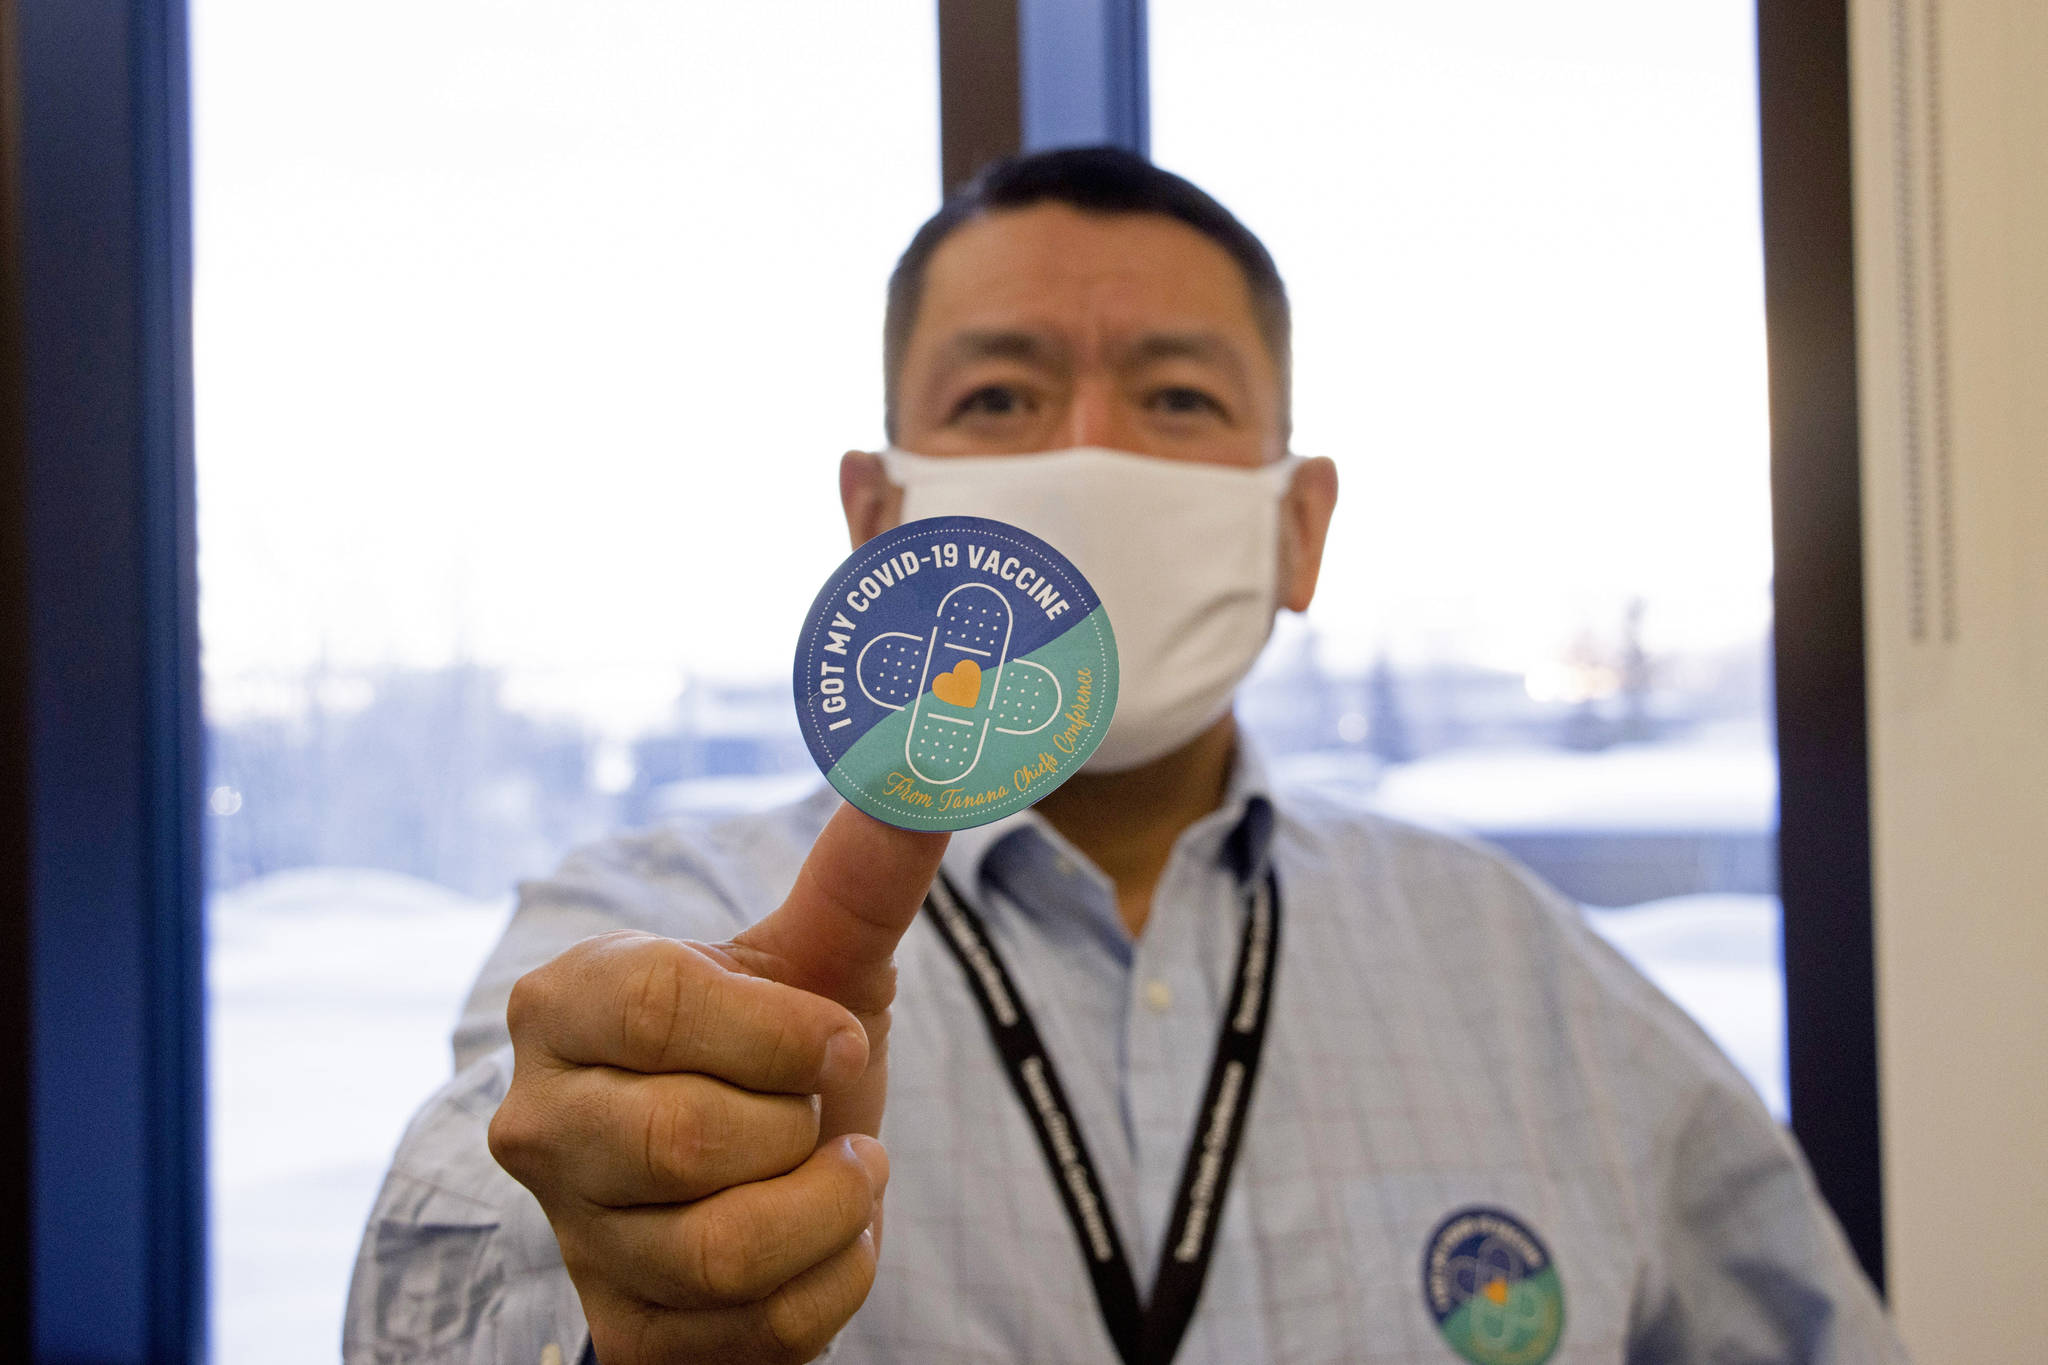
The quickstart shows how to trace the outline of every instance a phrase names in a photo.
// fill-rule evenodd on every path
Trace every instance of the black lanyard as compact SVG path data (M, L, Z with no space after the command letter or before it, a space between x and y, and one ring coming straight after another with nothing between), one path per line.
M1277 882L1271 873L1250 892L1232 990L1161 1253L1150 1303L1142 1305L1093 1163L1050 1056L1004 963L980 919L941 872L924 904L962 969L1037 1137L1081 1247L1108 1330L1125 1365L1164 1365L1172 1360L1193 1315L1212 1255L1221 1210L1240 1145L1264 1042L1278 952L1281 913Z

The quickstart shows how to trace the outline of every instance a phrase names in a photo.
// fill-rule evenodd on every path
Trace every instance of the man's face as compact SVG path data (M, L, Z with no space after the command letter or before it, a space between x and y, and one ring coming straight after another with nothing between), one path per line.
M1088 215L1064 205L1047 204L986 215L956 230L933 255L898 379L896 445L929 456L1025 454L1090 445L1169 459L1257 467L1286 455L1284 385L1258 328L1249 287L1235 261L1207 237L1164 215ZM1337 489L1336 467L1326 458L1301 462L1280 505L1280 603L1299 612L1312 600ZM849 451L840 464L840 489L851 541L856 546L901 520L902 497L873 453Z
M926 455L990 455L1095 446L1192 461L1255 466L1284 455L1282 379L1257 327L1250 291L1238 265L1215 242L1164 215L1089 215L1062 204L1045 204L986 215L953 232L932 257L898 380L898 446Z

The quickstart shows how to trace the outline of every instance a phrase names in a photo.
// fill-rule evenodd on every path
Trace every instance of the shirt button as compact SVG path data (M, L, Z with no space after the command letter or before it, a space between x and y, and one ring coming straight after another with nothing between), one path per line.
M1165 981L1155 979L1144 984L1142 992L1142 999L1147 1008L1154 1012L1163 1014L1170 1009L1172 1002L1172 990Z
M1056 867L1061 876L1070 878L1076 875L1078 869L1072 858L1064 853L1059 853L1056 858Z

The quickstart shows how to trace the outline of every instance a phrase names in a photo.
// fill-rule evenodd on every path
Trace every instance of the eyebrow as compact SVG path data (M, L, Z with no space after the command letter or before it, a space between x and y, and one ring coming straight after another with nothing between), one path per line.
M1056 339L1033 330L969 330L950 337L941 350L946 369L988 360L1011 360L1049 370L1063 370L1071 365L1070 349ZM1149 332L1125 347L1119 359L1121 367L1137 368L1169 360L1187 360L1218 365L1242 383L1247 379L1247 366L1239 349L1223 336L1206 332Z
M1024 330L972 330L957 334L947 340L942 348L943 366L948 369L984 360L1012 360L1046 369L1064 369L1069 361L1068 349L1047 335Z
M1134 368L1162 361L1183 359L1218 365L1240 382L1247 381L1247 368L1240 350L1221 335L1204 332L1147 333L1126 347L1124 363Z

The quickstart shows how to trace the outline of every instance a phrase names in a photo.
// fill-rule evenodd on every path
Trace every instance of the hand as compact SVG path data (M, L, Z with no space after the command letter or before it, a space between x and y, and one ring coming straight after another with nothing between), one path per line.
M894 993L893 951L934 877L948 836L897 830L843 806L818 837L784 905L729 942L711 946L624 932L587 940L519 980L507 1008L515 1055L514 1080L488 1131L492 1155L542 1203L581 1298L602 1365L687 1361L803 1361L817 1355L864 1301L874 1276L888 1163L877 1134L885 1100L888 1012Z

